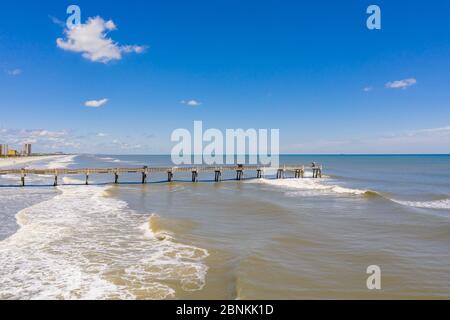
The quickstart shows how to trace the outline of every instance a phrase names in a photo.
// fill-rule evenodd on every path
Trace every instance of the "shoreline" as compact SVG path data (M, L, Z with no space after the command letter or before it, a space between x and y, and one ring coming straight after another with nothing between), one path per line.
M48 155L44 156L34 156L24 157L4 158L0 158L0 168L9 167L14 167L18 165L31 163L32 162L40 161L50 159L54 159L66 156L67 155Z

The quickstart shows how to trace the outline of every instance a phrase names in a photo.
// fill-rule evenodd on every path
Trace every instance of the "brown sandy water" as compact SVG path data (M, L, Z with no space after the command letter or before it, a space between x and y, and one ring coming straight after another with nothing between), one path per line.
M143 212L149 210L156 213L159 217L154 232L171 232L179 241L206 249L210 255L204 260L208 268L205 287L201 290L192 292L178 291L176 298L258 299L375 298L446 298L450 296L449 257L444 248L450 241L448 220L427 218L412 214L410 209L380 198L354 194L294 196L287 190L273 190L272 186L262 183L229 181L218 184L199 183L194 186L185 182L168 185L151 185L112 189L111 194L133 203L133 209ZM368 290L366 286L366 268L372 264L380 265L382 272L382 291Z
M46 190L39 201L39 186L33 189L32 198L12 188L0 189L0 202L4 203L2 214L4 236L0 240L0 298L17 299L198 299L340 299L355 298L450 299L450 211L448 204L450 193L449 177L450 157L356 157L352 158L324 156L320 162L325 163L327 176L322 179L274 179L212 182L210 176L201 176L199 183L188 182L190 176L176 176L177 182L161 183L165 176L151 176L147 185L138 184L139 177L123 176L119 181L131 181L131 184L103 185L100 177L92 177L98 184L87 186L77 184L82 180L65 179L66 184L55 189L53 198ZM368 290L366 286L366 268L377 264L381 269L381 290ZM78 157L70 166L103 165L99 159ZM148 158L119 158L125 165L147 163ZM29 199L25 207L9 206L9 199L20 202ZM298 159L286 158L283 162L307 162L300 155ZM45 183L45 177L37 177L36 184ZM422 174L424 164L433 169Z

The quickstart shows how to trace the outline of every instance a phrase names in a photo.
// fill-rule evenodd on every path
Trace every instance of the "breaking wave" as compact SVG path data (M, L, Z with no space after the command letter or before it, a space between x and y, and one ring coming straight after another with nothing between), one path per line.
M348 188L337 185L329 184L329 180L325 178L321 179L314 179L310 178L300 179L295 179L290 178L286 179L264 179L252 180L252 182L261 183L269 185L291 189L295 189L302 190L298 195L318 195L326 193L337 194L365 195L366 194L373 193L372 191L366 190Z
M429 201L406 201L391 199L391 201L398 203L402 205L419 208L438 209L450 209L450 199L445 199Z
M143 215L129 209L126 202L104 196L108 186L62 186L58 188L60 194L51 199L31 206L17 213L16 218L20 228L15 234L0 242L0 299L160 299L175 296L177 290L195 291L203 288L208 267L202 262L208 255L207 250L177 242L172 235L152 231L152 221L156 215Z
M70 156L65 156L49 162L46 166L46 167L50 169L61 168L65 168L67 167L74 162L74 159L78 156L76 155L68 155Z
M251 182L261 183L273 186L285 188L291 190L299 190L290 192L286 195L293 196L312 196L328 194L345 195L355 195L369 197L376 197L385 199L387 201L391 201L406 206L419 208L436 209L450 209L450 199L445 199L429 201L406 201L394 199L384 194L375 191L343 187L332 183L332 180L326 178L320 179L312 179L307 178L303 179L264 179L252 180Z

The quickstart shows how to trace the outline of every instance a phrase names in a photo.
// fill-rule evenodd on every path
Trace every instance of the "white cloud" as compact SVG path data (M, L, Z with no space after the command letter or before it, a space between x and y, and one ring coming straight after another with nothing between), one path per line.
M62 27L65 27L65 23L59 19L51 15L48 15L49 18L53 23Z
M363 90L364 92L368 92L373 90L373 87L371 86L366 86L368 87L364 87Z
M408 136L423 135L430 135L437 136L450 135L450 126L445 126L447 127L442 127L426 129L422 129L408 132Z
M98 100L89 100L84 103L85 106L88 107L96 108L100 107L104 105L108 102L108 99L106 98Z
M8 75L15 76L20 75L22 72L22 70L17 68L16 69L8 70L7 73Z
M10 148L20 149L24 143L32 143L35 152L52 152L56 151L71 152L75 152L102 153L109 154L120 151L124 153L145 153L150 151L152 147L141 135L134 136L116 137L110 134L99 132L88 132L78 133L72 130L26 129L0 128L0 142L8 144Z
M24 143L32 143L44 148L49 149L56 149L65 147L70 141L71 137L67 131L54 131L42 129L1 129L0 140L4 143L8 144L12 147L20 148Z
M412 130L408 130L365 136L337 139L317 139L313 145L309 144L293 144L282 148L282 152L289 153L296 153L300 152L305 153L391 153L395 154L402 153L448 153L448 147L450 144L450 126L430 128Z
M138 143L133 143L123 142L117 139L113 139L115 140L112 140L112 143L118 147L123 150L138 149L144 148L142 147L144 146Z
M65 29L64 32L66 39L58 38L56 41L58 47L64 50L81 53L83 57L91 61L96 62L107 63L113 60L121 60L123 53L140 53L144 52L146 48L145 46L132 45L124 45L122 46L112 40L108 35L108 31L113 31L117 29L116 26L112 20L105 21L100 17L98 16L93 18L89 18L85 24L78 25L71 29Z
M195 106L200 106L201 104L202 103L196 100L192 99L190 100L183 100L179 102L182 104L184 104L190 106L197 107Z
M393 89L406 89L406 88L416 84L417 82L418 81L414 78L410 78L408 79L398 80L386 83L386 88Z

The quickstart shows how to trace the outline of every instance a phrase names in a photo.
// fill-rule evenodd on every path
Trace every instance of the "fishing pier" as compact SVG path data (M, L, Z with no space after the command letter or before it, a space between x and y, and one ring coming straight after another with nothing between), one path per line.
M16 175L20 176L21 187L26 185L26 177L30 175L42 175L54 177L54 186L58 186L58 176L77 175L85 175L85 184L89 185L89 176L95 174L105 174L113 176L115 184L119 183L119 176L122 174L137 174L141 176L141 184L147 183L147 177L151 174L163 173L167 174L167 182L173 182L174 174L179 172L184 173L191 173L192 177L192 182L197 182L200 173L214 173L214 181L218 182L222 180L222 173L226 171L236 172L236 180L241 180L244 176L244 172L256 172L256 178L261 178L267 172L276 172L276 178L281 179L285 178L287 173L293 173L294 178L303 178L306 170L312 171L312 178L322 178L322 166L316 164L312 165L285 165L277 168L252 165L209 166L189 167L148 167L146 166L140 167L98 168L76 168L36 169L28 168L0 170L0 175Z

